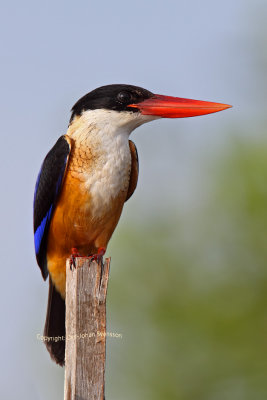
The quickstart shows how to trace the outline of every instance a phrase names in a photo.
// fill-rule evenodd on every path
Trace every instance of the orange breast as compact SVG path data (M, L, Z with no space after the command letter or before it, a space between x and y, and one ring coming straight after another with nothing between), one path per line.
M66 275L65 271L66 265L66 259L70 256L72 248L76 247L81 255L95 254L98 248L102 247L106 248L109 240L119 220L125 199L126 193L123 191L114 199L109 203L109 207L103 209L103 213L95 217L90 206L92 203L91 193L85 188L85 183L76 177L75 178L69 169L66 175L61 193L51 221L48 238L47 257L47 264L50 275L54 284L63 297L65 297L65 285Z

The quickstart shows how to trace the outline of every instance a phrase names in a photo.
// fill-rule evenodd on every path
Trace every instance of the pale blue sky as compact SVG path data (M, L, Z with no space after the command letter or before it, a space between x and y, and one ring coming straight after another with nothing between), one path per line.
M133 134L139 153L141 168L138 190L123 215L124 223L135 218L137 208L143 216L150 212L153 197L153 212L161 212L164 204L184 204L201 175L197 170L197 160L208 156L210 151L217 151L226 146L229 136L223 132L234 126L241 132L246 126L246 135L256 136L255 126L264 118L266 106L266 84L258 78L262 73L259 66L257 47L266 8L265 1L215 0L149 1L47 1L43 3L27 0L22 2L12 1L2 5L0 27L2 41L1 52L1 140L2 144L1 165L1 178L2 188L1 203L2 285L0 307L5 320L1 329L0 398L45 399L50 392L43 378L47 373L62 374L45 353L44 347L35 340L35 334L42 330L46 307L47 287L43 282L34 258L32 230L32 200L35 180L43 158L59 136L66 131L71 107L78 98L98 86L111 83L128 83L142 86L156 93L234 104L234 108L218 114L194 119L157 121L142 127ZM28 351L32 343L36 350L34 355ZM15 386L10 385L11 377L15 377ZM56 390L51 382L51 390L56 397ZM170 198L163 197L167 191ZM159 178L162 186L159 192Z

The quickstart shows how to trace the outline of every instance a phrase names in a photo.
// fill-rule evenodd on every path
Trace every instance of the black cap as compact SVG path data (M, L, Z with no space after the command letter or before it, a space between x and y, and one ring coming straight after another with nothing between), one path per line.
M90 92L81 98L76 102L72 108L71 120L76 116L81 115L83 111L90 110L101 109L105 109L119 111L125 111L138 112L138 108L128 107L131 104L138 103L153 96L153 93L145 89L136 86L123 84L112 84L110 85L102 86Z

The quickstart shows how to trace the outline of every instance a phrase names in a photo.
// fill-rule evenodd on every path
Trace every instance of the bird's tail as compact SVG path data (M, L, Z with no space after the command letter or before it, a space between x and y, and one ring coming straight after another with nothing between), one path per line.
M49 289L47 310L45 326L44 330L45 342L47 348L53 360L60 365L63 366L65 361L65 302L53 284L51 279L49 276Z

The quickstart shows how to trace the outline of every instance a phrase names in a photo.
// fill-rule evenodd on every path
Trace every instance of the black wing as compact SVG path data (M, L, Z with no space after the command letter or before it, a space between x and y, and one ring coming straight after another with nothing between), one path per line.
M125 202L126 201L131 197L134 192L136 188L138 179L139 171L139 165L138 154L137 149L134 143L130 140L129 139L129 144L131 155L131 164L130 177L128 191Z
M36 183L34 197L34 238L36 258L44 279L47 279L48 274L46 258L47 238L50 223L57 199L60 192L71 148L71 143L69 138L65 135L60 137L56 143L46 156L41 167Z

